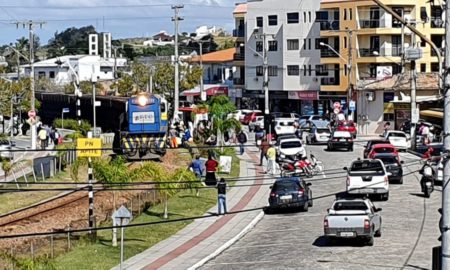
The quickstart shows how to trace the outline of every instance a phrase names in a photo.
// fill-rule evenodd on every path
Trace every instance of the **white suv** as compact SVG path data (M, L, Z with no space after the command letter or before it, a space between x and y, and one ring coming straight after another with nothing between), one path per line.
M389 196L389 182L388 178L391 174L387 172L382 160L376 159L370 160L368 159L354 161L349 168L345 167L344 168L348 173L346 185L347 189L347 193L352 194L379 194L382 200L388 200Z
M301 140L297 138L288 138L286 139L280 139L277 151L278 150L279 154L289 156L299 155L302 157L306 157L306 151L303 145Z
M276 134L276 135L289 134L293 134L295 133L294 122L295 124L295 119L291 118L276 118L274 121L274 130Z

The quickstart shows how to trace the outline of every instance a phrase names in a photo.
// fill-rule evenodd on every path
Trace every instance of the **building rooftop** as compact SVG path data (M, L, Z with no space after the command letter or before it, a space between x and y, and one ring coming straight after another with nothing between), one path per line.
M404 74L397 74L389 78L377 80L361 80L358 85L358 89L361 90L411 90L410 73L408 72ZM439 78L438 73L417 73L417 90L437 90L439 87Z
M232 62L233 60L234 55L237 51L236 48L229 48L231 49L227 49L209 53L203 55L202 57L198 56L194 56L191 61L194 62L199 62L201 57L204 64L205 63L219 63Z

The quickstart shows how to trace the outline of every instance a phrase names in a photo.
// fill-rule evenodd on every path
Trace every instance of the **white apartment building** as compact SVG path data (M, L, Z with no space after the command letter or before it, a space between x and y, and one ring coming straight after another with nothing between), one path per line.
M304 114L311 113L323 113L324 106L320 106L319 98L320 84L320 76L322 69L320 62L320 48L318 43L320 36L320 25L316 23L316 13L320 8L320 1L314 0L248 0L245 18L245 86L244 96L255 99L259 98L259 107L263 108L264 101L263 84L263 54L264 46L262 36L265 35L268 60L270 111L296 111Z

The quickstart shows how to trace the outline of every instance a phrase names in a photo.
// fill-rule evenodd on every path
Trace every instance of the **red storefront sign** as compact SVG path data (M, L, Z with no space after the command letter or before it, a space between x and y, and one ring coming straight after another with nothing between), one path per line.
M317 91L289 91L288 95L288 99L303 100L318 100L319 98L319 92Z

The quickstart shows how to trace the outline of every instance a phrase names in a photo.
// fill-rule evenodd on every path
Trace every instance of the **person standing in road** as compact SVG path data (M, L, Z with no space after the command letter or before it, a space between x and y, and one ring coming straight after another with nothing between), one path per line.
M243 130L241 130L238 135L237 138L239 143L240 151L240 155L243 155L244 151L244 145L247 141L247 136Z
M216 171L218 166L218 162L217 161L213 159L211 154L209 154L208 157L208 159L205 164L206 174L205 180L205 184L208 186L216 186L217 182L216 177Z
M260 147L260 162L259 166L263 166L263 160L265 159L267 163L267 152L270 147L270 146L269 142L268 142L266 137L263 137Z
M221 178L218 184L217 183L218 199L218 215L222 215L227 213L226 198L226 193L227 185L224 178ZM223 210L222 208L223 206Z
M268 150L267 151L267 155L268 163L265 174L266 173L268 174L272 174L272 175L276 173L276 150L272 143L270 143L270 146Z

